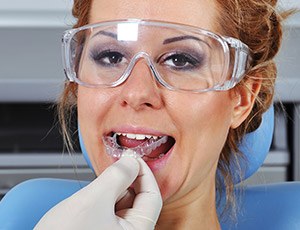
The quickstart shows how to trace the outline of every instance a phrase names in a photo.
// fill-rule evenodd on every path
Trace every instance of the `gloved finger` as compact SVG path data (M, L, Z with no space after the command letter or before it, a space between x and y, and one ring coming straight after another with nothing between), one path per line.
M115 212L117 212L117 211L125 209L132 208L134 199L135 199L135 193L133 189L132 188L128 188L130 189L127 189L125 195L122 196L121 199L118 200L115 207Z
M135 192L137 197L136 197L135 201L138 201L133 204L136 205L140 205L141 208L143 206L139 203L139 197L145 195L145 199L143 199L143 202L150 203L155 202L153 203L157 203L157 205L162 205L162 200L159 188L155 178L151 170L145 162L145 161L140 158L138 159L137 159L140 165L140 169L139 174L135 182L134 187ZM149 196L147 196L153 193L153 197ZM134 206L137 207L139 206Z
M134 187L136 195L133 206L133 208L120 210L116 213L118 217L119 223L126 229L136 229L153 230L155 226L159 216L162 206L162 200L160 192L154 176L150 169L147 165L142 159L138 159L140 166L140 171L138 177L134 183Z
M103 200L104 198L108 201L107 204L115 205L117 199L121 199L126 193L127 188L131 185L138 175L139 169L140 167L137 159L130 157L122 157L116 162L110 166L92 182L87 186L83 189L89 191L89 195L90 199L94 201L98 198Z
M41 229L45 229L45 226L49 226L49 229L108 229L107 225L113 229L121 229L116 219L115 215L113 215L114 211L115 203L120 194L123 194L136 178L140 167L138 162L135 158L125 157L116 162L106 169L101 175L88 185L74 194L70 197L64 200L51 209L39 222ZM73 222L74 218L77 220ZM82 224L82 223L84 223L84 228Z
M136 195L133 206L133 209L139 212L142 211L142 216L149 219L156 223L160 213L162 206L162 199L158 185L154 176L152 172L145 162L141 159L138 159L140 165L140 169L139 174L135 182L134 187Z

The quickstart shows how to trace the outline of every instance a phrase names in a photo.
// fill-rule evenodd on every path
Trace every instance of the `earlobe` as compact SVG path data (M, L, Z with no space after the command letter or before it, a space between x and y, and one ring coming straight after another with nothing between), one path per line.
M233 96L234 94L233 103L234 103L231 128L235 129L236 128L245 120L250 113L253 107L256 98L260 90L261 86L261 80L257 80L249 79L243 84L238 86L234 89Z

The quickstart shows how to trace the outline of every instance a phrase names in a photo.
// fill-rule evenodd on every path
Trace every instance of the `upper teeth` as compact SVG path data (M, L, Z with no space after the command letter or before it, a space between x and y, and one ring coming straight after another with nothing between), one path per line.
M117 133L117 135L121 135L126 137L130 139L143 140L147 138L147 139L154 138L152 139L156 140L160 137L159 136L149 135L141 134L125 133Z

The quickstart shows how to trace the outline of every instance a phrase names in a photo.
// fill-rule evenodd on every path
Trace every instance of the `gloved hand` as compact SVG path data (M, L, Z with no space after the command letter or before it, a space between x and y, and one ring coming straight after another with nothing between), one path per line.
M151 171L144 161L140 158L137 159L129 156L124 156L105 170L101 175L88 185L70 197L62 201L46 213L36 226L35 229L61 229L68 230L87 229L91 230L95 229L128 230L149 230L154 228L162 207L162 200L157 183ZM128 188L134 181L133 188L135 196L132 196L132 192Z

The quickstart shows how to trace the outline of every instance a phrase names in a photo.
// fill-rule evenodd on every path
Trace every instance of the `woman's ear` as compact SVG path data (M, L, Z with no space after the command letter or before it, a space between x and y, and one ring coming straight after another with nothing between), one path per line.
M232 119L231 128L235 129L236 128L245 120L250 113L253 107L256 98L260 90L261 86L261 80L253 79L247 79L245 83L239 85L233 89L234 105Z

